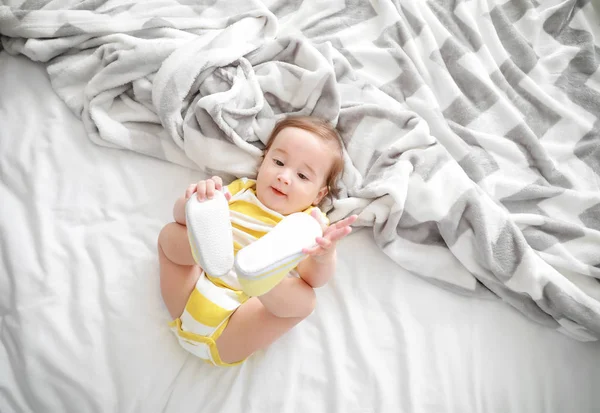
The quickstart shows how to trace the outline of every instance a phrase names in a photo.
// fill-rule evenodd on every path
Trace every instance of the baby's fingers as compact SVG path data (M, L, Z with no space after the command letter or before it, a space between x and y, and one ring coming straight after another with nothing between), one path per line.
M206 195L206 181L199 181L197 187L196 193L199 201L204 201L204 199Z
M317 209L313 209L311 212L311 216L315 219L317 220L321 227L322 231L325 231L327 227L327 226L323 221L322 216L319 210Z
M358 215L355 214L348 217L343 221L346 221L345 225L352 225L358 219Z
M303 253L307 255L314 255L322 248L318 245L311 247L302 249L302 253Z
M196 191L197 187L197 184L190 184L187 188L185 192L185 198L186 200L190 198L192 194Z
M322 237L317 237L316 240L317 244L322 248L324 249L328 249L330 248L332 244L332 240Z
M356 215L352 215L336 223L335 226L337 228L347 227L347 226L351 225L357 220L358 216Z
M214 196L215 190L217 189L216 187L216 183L214 180L210 179L206 181L206 195L207 199L212 199Z
M217 176L214 176L210 179L214 182L215 186L215 189L219 191L222 189L223 185L223 183L221 177Z
M344 227L336 229L331 232L327 234L327 238L332 242L335 242L341 239L351 233L352 229L351 227L347 226Z

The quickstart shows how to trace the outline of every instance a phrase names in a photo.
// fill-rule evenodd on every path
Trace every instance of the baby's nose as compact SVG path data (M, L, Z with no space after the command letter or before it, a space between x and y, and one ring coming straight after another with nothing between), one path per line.
M285 173L280 173L278 176L278 180L284 184L287 185L289 185L290 181L288 175Z

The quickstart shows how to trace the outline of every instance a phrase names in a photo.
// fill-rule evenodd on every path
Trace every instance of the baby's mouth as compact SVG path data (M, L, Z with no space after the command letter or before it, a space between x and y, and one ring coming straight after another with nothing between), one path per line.
M275 195L280 196L286 196L286 194L285 194L277 189L278 188L272 187L271 188L271 189Z

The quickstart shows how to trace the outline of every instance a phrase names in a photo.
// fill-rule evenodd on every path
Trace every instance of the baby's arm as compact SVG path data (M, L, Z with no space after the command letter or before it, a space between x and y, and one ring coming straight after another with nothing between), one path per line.
M303 280L315 289L326 284L335 272L337 256L336 253L336 243L352 231L350 225L356 221L357 215L353 215L324 229L323 236L316 239L317 245L311 248L307 248L302 251L309 256L298 265L297 270ZM315 209L311 214L316 219L321 222L318 217L319 212Z

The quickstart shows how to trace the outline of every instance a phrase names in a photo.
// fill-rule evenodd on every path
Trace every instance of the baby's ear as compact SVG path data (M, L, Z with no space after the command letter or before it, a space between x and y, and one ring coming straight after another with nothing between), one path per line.
M315 206L319 205L322 200L328 193L328 186L325 186L320 189L314 202L313 201L313 206Z

